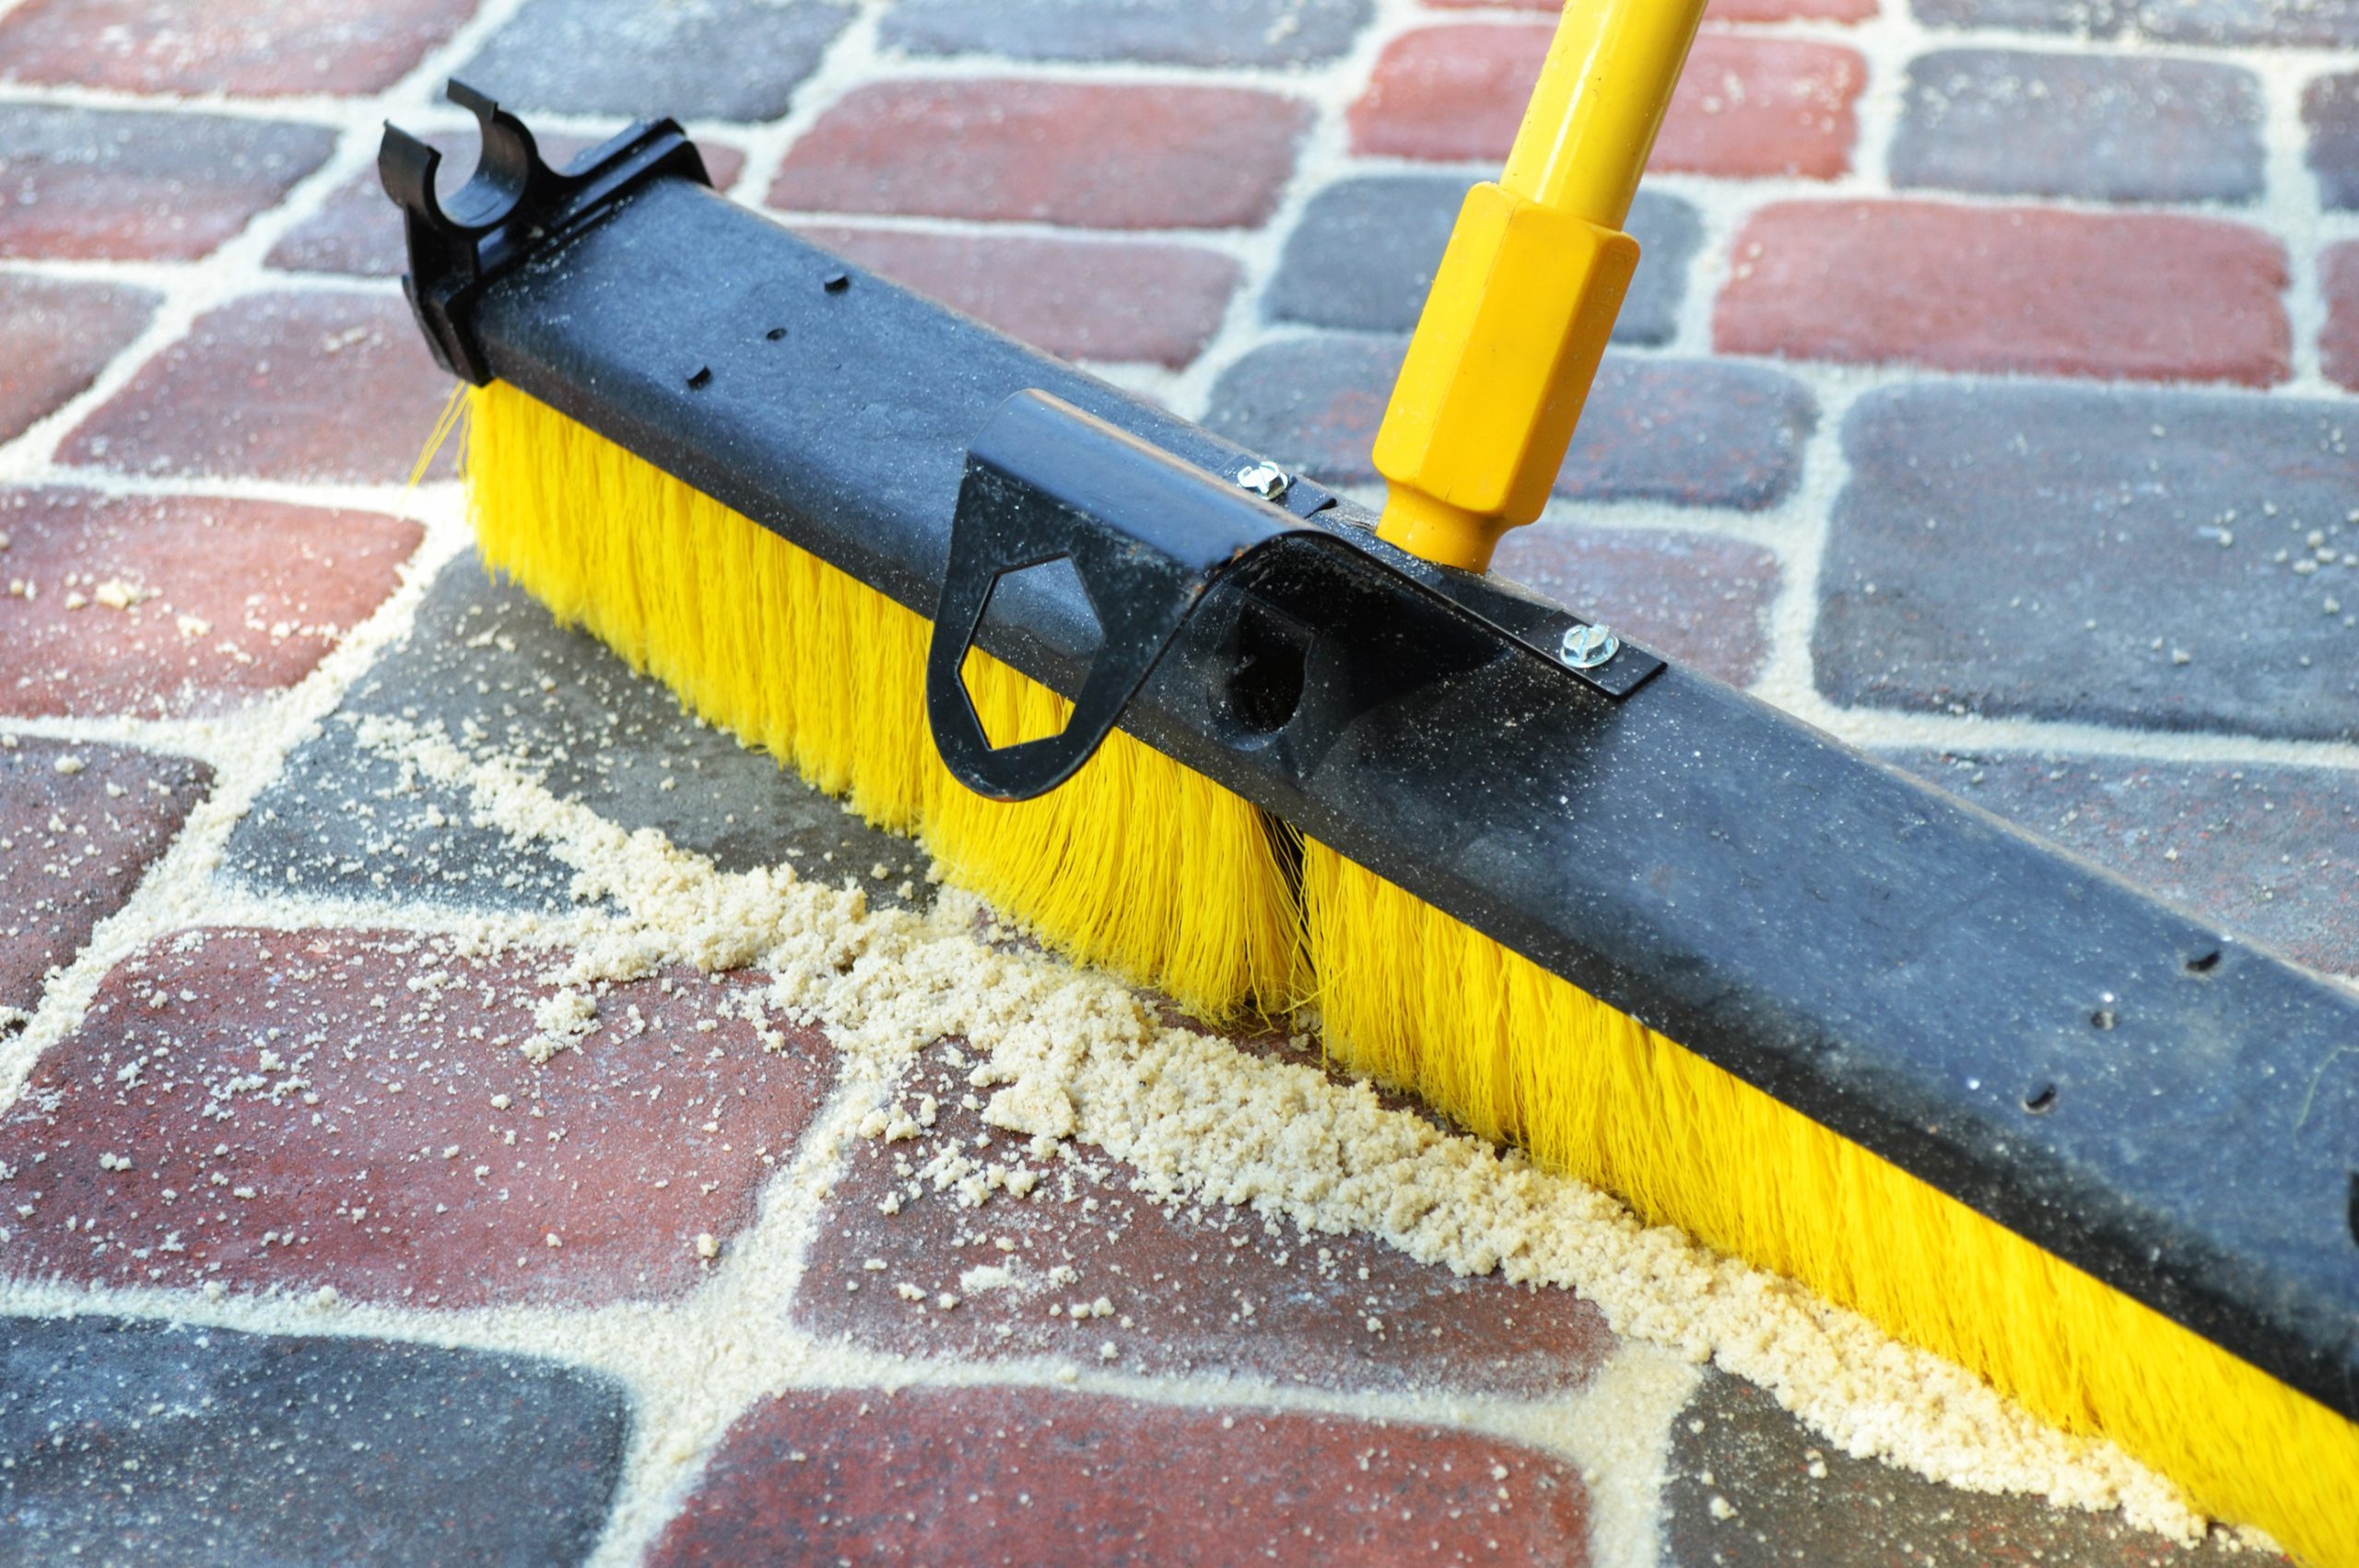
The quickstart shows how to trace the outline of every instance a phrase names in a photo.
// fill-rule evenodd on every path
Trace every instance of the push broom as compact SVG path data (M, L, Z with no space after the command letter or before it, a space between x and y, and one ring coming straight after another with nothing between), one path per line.
M2308 1563L2359 1565L2359 1002L1737 693L1614 636L1610 604L1573 613L1484 570L1498 532L1540 512L1637 255L1619 227L1697 22L1701 0L1591 0L1567 11L1503 180L1469 194L1379 439L1382 516L846 263L711 193L696 150L669 121L639 124L562 172L545 165L522 123L455 83L483 130L478 171L443 205L432 150L388 127L380 169L407 220L410 298L435 356L470 385L467 485L484 557L715 720L931 849L945 870L1076 957L1157 984L1204 1014L1315 1000L1331 1053L1705 1238L1968 1366L2057 1424L2113 1438L2222 1518L2263 1526Z

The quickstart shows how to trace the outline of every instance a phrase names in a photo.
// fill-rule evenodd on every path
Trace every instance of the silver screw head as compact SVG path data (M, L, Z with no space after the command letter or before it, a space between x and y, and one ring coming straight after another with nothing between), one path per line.
M1281 500L1291 487L1291 476L1273 463L1262 461L1242 470L1236 475L1238 486L1266 500L1275 502Z
M1560 659L1568 667L1578 670L1592 670L1606 664L1618 655L1621 646L1618 637L1604 625L1586 625L1570 627L1564 635L1560 647Z

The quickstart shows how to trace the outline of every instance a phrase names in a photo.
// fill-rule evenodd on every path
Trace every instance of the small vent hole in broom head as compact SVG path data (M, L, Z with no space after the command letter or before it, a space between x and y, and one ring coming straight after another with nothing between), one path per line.
M2193 975L2203 976L2211 974L2219 965L2222 956L2220 950L2214 949L2187 959L2184 966L2187 972Z
M2053 1083L2041 1085L2025 1095L2023 1102L2024 1108L2033 1115L2043 1115L2052 1110L2058 1096L2058 1091Z
M2359 1244L2359 1169L2352 1172L2347 1219L2354 1244Z
M1228 671L1224 696L1226 717L1250 737L1273 734L1292 720L1304 696L1310 638L1308 631L1290 617L1253 599L1244 603L1230 636L1227 649Z
M687 385L691 390L700 391L710 385L713 378L710 367L700 367L687 378Z

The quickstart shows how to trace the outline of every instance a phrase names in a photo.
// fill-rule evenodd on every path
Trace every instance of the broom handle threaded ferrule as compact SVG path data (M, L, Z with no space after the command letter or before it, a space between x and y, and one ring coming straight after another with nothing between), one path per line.
M1546 502L1637 260L1637 243L1621 230L1701 18L1707 0L1568 0L1500 181L1471 191L1430 291L1376 443L1375 464L1389 483L1380 537L1436 563L1481 571L1505 530L1534 521Z

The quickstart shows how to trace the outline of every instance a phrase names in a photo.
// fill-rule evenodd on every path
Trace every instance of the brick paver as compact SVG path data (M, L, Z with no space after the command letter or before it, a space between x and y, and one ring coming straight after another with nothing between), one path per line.
M90 87L135 93L231 93L254 97L371 92L389 87L419 63L428 50L444 41L474 10L474 0L375 0L363 6L345 0L29 0L0 19L0 79Z
M888 1135L894 1117L879 1114L820 1216L793 1313L816 1332L904 1354L1056 1360L1131 1373L1241 1376L1286 1385L1549 1398L1582 1386L1614 1343L1596 1310L1564 1292L1533 1293L1494 1278L1463 1280L1419 1266L1369 1238L1317 1236L1232 1209L1161 1204L1133 1191L1124 1168L1107 1160L1034 1159L1021 1139L990 1129L966 1077L972 1064L955 1042L937 1048L903 1083L894 1115L910 1117L909 1136Z
M2339 770L2283 766L2150 763L2123 758L1961 750L1895 758L1942 788L1999 813L2262 946L2329 971L2359 974L2359 782Z
M1889 174L1895 185L2125 202L2247 202L2261 193L2264 184L2261 85L2247 69L2201 62L1958 48L1919 56L1910 65L1907 108L1889 154Z
M130 714L157 717L218 711L254 696L288 687L310 673L344 633L371 614L395 586L396 568L415 549L422 533L417 523L379 515L210 497L114 497L76 490L0 491L0 528L11 540L5 568L44 587L38 598L0 600L0 716Z
M2348 739L2359 724L2359 523L2351 518L2359 459L2344 451L2342 405L2131 392L1927 388L1873 393L1854 409L1843 434L1855 478L1837 505L1822 579L1815 651L1822 687L1837 700L1939 712L1949 708L2163 729L2214 729L2266 736Z
M1212 88L950 80L879 85L853 93L827 112L790 154L769 197L776 206L837 212L1026 220L1087 228L1256 228L1271 216L1310 115L1307 103L1273 94Z
M1784 174L1825 179L1846 171L1855 134L1854 104L1866 81L1863 60L1850 48L1808 41L1707 32L1699 39L1654 151L1653 169L1732 176ZM1351 111L1355 150L1400 158L1493 163L1506 156L1552 34L1546 26L1462 25L1432 28L1406 34L1387 47L1366 94Z
M1242 277L1236 262L1217 252L1184 244L979 234L936 234L829 224L808 224L801 231L815 242L1048 352L1070 358L1183 367L1210 343Z
M1732 240L1730 283L1717 302L1713 338L1720 351L1965 371L2003 371L2152 380L2221 380L2265 387L2288 377L2292 333L2281 294L2288 282L2283 247L2262 230L2206 218L1881 201L1779 203L1755 213Z
M16 1207L0 1263L15 1278L57 1276L95 1282L312 1292L428 1306L667 1298L692 1289L710 1269L698 1237L725 1246L753 1215L755 1188L800 1134L827 1088L832 1052L816 1030L746 1018L750 989L679 971L613 987L598 997L596 1027L540 1068L523 1059L550 955L478 961L404 933L193 930L149 948L111 973L81 1031L41 1062L27 1094L0 1121L0 1197Z
M1661 1352L1618 1340L1579 1296L1417 1265L1365 1234L1316 1235L1223 1202L1174 1200L1085 1141L1035 1148L981 1122L963 1041L898 1057L870 1030L762 1011L766 976L669 970L593 992L597 1027L540 1067L520 1049L573 945L616 940L623 895L584 904L566 849L483 822L468 789L394 754L376 730L413 724L523 778L518 790L710 861L860 889L869 908L948 915L918 847L869 827L451 549L452 462L400 490L447 394L398 296L400 227L360 155L387 117L474 161L464 112L428 99L453 73L523 111L558 160L639 114L683 117L719 180L849 256L1372 500L1368 444L1456 205L1508 147L1559 0L22 0L0 15L0 1558L405 1562L1000 1558L2133 1563L2176 1550L2111 1517L1954 1489L1839 1452L1744 1384L1707 1369L1689 1398ZM1546 519L1505 541L1497 567L1684 664L1760 693L2262 947L2359 976L2359 476L2347 448L2359 369L2359 4L2352 0L1716 0L1629 225L1646 255ZM1314 1047L1239 1027L1238 1049L1309 1064ZM422 542L436 580L393 595Z
M192 258L205 254L236 233L324 161L334 148L334 135L326 127L236 117L18 105L0 106L0 183L13 199L0 205L0 256L75 258Z
M531 0L458 74L511 107L587 114L757 122L787 113L796 91L851 15L851 6L830 0L701 0L696 5L646 5L638 0Z
M1735 1379L1711 1373L1688 1408L1673 1421L1663 1525L1664 1561L1689 1568L1743 1563L1837 1562L1938 1568L2028 1568L2040 1563L2090 1564L2092 1568L2152 1568L2160 1562L2199 1568L2253 1560L2224 1532L2191 1550L2126 1525L2118 1515L2042 1507L2016 1495L1953 1492L1902 1472L1850 1457L1793 1421L1766 1393Z
M451 392L450 380L433 366L407 308L395 296L323 291L250 295L206 313L66 439L64 460L137 474L396 482L409 475Z
M355 722L372 716L421 722L534 773L552 790L633 830L649 828L732 873L781 863L832 883L855 875L874 905L926 905L933 889L909 841L878 832L735 739L684 716L675 698L582 633L561 629L519 591L491 583L477 560L465 556L442 569L407 636L352 690L339 713L288 755L280 779L263 791L229 838L225 859L230 874L259 886L359 901L430 902L471 908L569 908L572 871L538 846L522 846L497 829L474 824L463 793L414 777L397 761L357 743Z
M1296 1557L1335 1563L1504 1561L1575 1564L1586 1562L1586 1489L1569 1468L1496 1442L1458 1433L1245 1408L1228 1414L1020 1389L923 1389L790 1393L759 1408L733 1431L653 1555L661 1564L776 1559L783 1554L992 1561L1059 1556L1122 1563Z
M28 1020L42 994L46 973L73 960L98 924L122 908L155 860L170 847L189 812L210 788L211 769L187 759L109 746L18 737L0 728L0 1039L12 1035Z
M0 382L0 443L10 439L87 389L105 367L144 330L151 319L158 298L148 290L106 283L0 274L0 357L11 369L7 378Z
M880 32L885 44L924 56L987 52L1032 60L1145 63L1191 65L1284 65L1327 60L1342 53L1373 13L1372 0L1206 0L1186 5L1156 4L1149 0L1000 0L985 6L968 0L898 0L883 17Z
M2311 83L2302 98L2303 120L2310 134L2306 162L2318 180L2320 201L2328 207L2341 212L2359 208L2359 72L2320 77Z
M1761 23L1798 20L1821 20L1847 23L1861 21L1878 15L1879 0L1710 0L1705 14L1707 22ZM1426 0L1437 8L1474 6L1552 12L1559 8L1557 0Z
M1404 174L1352 178L1326 186L1312 198L1288 241L1280 265L1264 296L1264 310L1273 320L1357 331L1406 333L1413 329L1467 189L1466 179L1449 174ZM1662 345L1675 334L1688 269L1700 242L1701 222L1693 206L1673 196L1643 190L1625 226L1642 246L1642 260L1614 327L1614 342Z
M1579 528L1549 522L1520 531L1504 542L1495 561L1497 570L1610 625L1640 644L1732 684L1745 685L1758 673L1768 651L1766 618L1781 587L1781 574L1775 556L1762 548L1719 536L1650 529Z
M1556 486L1559 494L1593 500L1660 499L1684 505L1757 509L1776 503L1791 489L1800 469L1802 443L1815 422L1814 405L1805 389L1779 373L1754 367L1711 362L1607 357ZM1309 342L1282 344L1256 350L1227 371L1215 390L1207 420L1237 439L1335 484L1378 484L1368 453L1403 346L1402 338L1340 334Z
M578 1561L596 1539L620 1475L630 1415L623 1392L603 1377L523 1358L359 1339L292 1337L95 1316L64 1319L0 1318L0 1439L10 1459L0 1470L0 1555L12 1561L317 1562L390 1565L434 1562L516 1563Z
M2322 369L2329 378L2347 388L2359 389L2359 243L2347 242L2329 249L2320 259L2320 279L2329 310L2321 335Z

